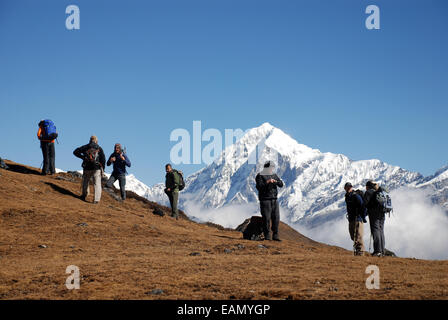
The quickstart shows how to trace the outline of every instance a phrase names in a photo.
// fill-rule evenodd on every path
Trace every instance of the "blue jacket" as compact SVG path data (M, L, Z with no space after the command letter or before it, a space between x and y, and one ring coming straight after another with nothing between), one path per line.
M107 162L107 166L110 166L112 163L110 158L115 157L115 161L113 163L113 170L112 175L116 176L117 175L125 174L127 173L126 169L126 165L127 167L131 167L131 163L129 159L125 153L121 154L124 156L125 160L121 159L120 155L114 152L110 156Z

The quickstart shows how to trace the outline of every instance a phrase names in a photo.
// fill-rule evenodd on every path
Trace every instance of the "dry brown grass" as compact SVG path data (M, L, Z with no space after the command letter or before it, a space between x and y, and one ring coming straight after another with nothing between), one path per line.
M26 167L29 173L22 173L0 170L0 299L448 299L448 261L430 261L396 258L354 257L350 251L309 241L282 225L282 232L288 240L281 242L258 242L243 240L240 232L224 230L182 219L154 216L151 211L157 204L133 196L121 204L105 192L99 205L87 203L75 198L79 193L79 183L33 174L35 168ZM365 268L371 264L379 265L381 273L381 290L367 290ZM67 265L77 265L81 271L81 290L70 290L65 287ZM152 295L151 291L157 288L164 290L162 295ZM39 248L39 244L46 244L48 248ZM267 249L259 248L259 244L267 245ZM201 255L190 256L193 251ZM85 222L89 226L77 226Z

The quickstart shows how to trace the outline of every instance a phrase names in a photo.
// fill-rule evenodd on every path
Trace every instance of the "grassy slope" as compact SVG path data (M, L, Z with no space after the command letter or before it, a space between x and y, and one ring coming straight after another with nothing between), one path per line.
M15 164L15 170L23 173L0 170L0 299L247 299L430 299L446 299L448 295L448 261L431 261L396 258L353 257L350 251L313 242L283 226L282 230L288 239L280 243L245 241L239 232L222 230L183 219L177 221L169 217L160 217L152 214L152 208L160 206L132 195L122 204L104 192L100 205L83 202L76 197L80 192L80 183L37 175L37 169ZM367 290L365 268L372 263L378 265L381 273L381 290ZM80 290L67 290L65 269L69 265L79 266L82 278ZM162 295L151 295L151 291L158 288L164 290ZM62 179L70 176L58 174ZM193 251L201 255L190 256ZM38 248L43 243L48 248ZM268 248L258 248L261 243ZM78 225L86 222L87 226Z

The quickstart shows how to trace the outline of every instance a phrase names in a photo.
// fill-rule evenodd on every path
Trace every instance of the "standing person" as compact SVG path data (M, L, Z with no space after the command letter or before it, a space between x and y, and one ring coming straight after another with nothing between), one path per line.
M364 196L365 204L369 217L371 234L373 238L374 250L372 255L380 257L385 255L385 243L384 230L385 214L376 198L377 193L380 188L377 183L370 180L366 184L366 191Z
M271 240L280 241L278 228L280 219L279 205L277 199L277 187L283 187L283 182L274 172L275 164L271 161L267 161L264 165L263 169L256 177L256 187L259 193L260 209L263 221L263 229L265 240ZM269 228L272 221L271 229L273 234L272 239Z
M106 184L107 189L112 187L116 180L119 180L119 184L121 193L121 197L123 201L126 199L126 193L125 189L126 181L126 166L131 168L131 163L126 153L122 149L121 144L116 143L114 147L114 152L110 156L107 162L107 166L110 166L113 162L113 171L109 179Z
M179 188L181 184L181 180L180 173L176 170L172 168L171 164L166 164L165 168L166 170L165 190L164 190L168 197L170 202L171 210L171 217L178 219L179 217L178 210Z
M41 174L43 175L50 174L52 175L55 174L55 147L54 142L57 137L56 128L54 124L51 120L41 120L38 124L38 129L37 136L40 141L40 146L42 150L43 158L43 166Z
M351 239L354 243L353 245L354 249L354 255L359 256L364 255L364 249L363 238L364 230L363 223L368 222L365 220L366 212L363 199L361 195L354 190L352 184L348 181L343 188L346 190L345 199L347 210L347 218L349 222L349 232Z
M82 159L83 161L82 165L83 169L82 192L81 199L86 201L87 192L90 179L94 176L94 204L100 203L102 188L101 183L101 179L104 168L106 162L104 153L102 148L98 144L98 140L96 136L91 136L89 143L74 150L73 154L77 157Z

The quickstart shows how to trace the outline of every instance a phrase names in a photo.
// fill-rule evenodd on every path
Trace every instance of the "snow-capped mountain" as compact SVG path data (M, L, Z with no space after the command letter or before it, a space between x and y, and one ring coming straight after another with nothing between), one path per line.
M257 192L255 186L255 177L266 160L274 160L277 164L277 173L285 183L285 187L279 190L279 201L283 211L283 218L286 222L304 224L313 226L341 215L345 210L343 185L349 180L357 188L362 188L368 179L373 179L393 189L403 186L434 188L441 194L432 201L445 202L448 189L448 167L441 170L433 176L426 178L416 172L412 172L385 163L379 160L367 160L353 161L341 154L324 153L299 143L279 129L274 127L267 122L259 127L250 130L234 144L230 146L211 164L186 178L186 187L180 198L180 206L188 201L198 204L204 208L221 208L237 204L257 203ZM149 189L144 196L151 200L167 204L167 197L163 192L164 184L157 184Z
M430 196L433 203L440 205L448 213L448 165L439 170L433 175L423 179L418 183L415 186L420 189L424 189L429 191Z

